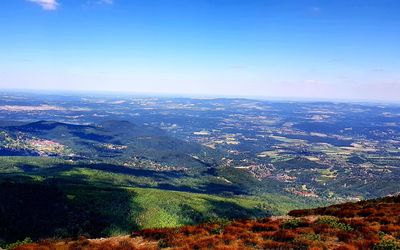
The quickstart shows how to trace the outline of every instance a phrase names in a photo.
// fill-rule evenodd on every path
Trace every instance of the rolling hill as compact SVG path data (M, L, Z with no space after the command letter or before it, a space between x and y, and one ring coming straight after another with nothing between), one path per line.
M90 240L83 238L76 240L47 240L33 244L26 244L15 248L16 250L81 249L205 249L334 249L338 250L351 249L400 249L400 196L396 196L353 203L349 203L308 210L292 210L287 217L274 217L255 220L239 220L229 221L223 220L196 226L187 226L171 229L149 229L135 232L130 236L122 236L111 238Z
M127 161L134 157L145 159L169 165L178 165L184 167L207 167L210 163L202 162L201 157L205 155L210 155L209 158L218 159L218 152L213 151L198 144L184 141L169 136L161 129L150 126L133 124L127 121L120 121L112 120L93 125L78 125L58 122L46 121L41 121L14 126L4 126L0 128L8 136L9 140L13 140L19 142L13 147L8 147L9 151L14 148L14 155L30 155L37 155L41 153L37 148L26 146L34 139L38 140L37 144L44 140L56 143L65 148L64 152L57 152L61 156L69 156L75 159L105 160L114 159L120 161ZM3 152L3 156L8 154Z
M4 150L0 159L0 244L7 244L29 237L33 239L76 237L83 234L89 237L106 237L128 233L133 230L163 227L173 227L198 224L221 219L228 220L243 218L262 218L267 216L284 214L291 209L320 205L321 201L291 196L280 191L279 183L272 180L268 182L260 182L243 169L229 168L219 165L217 160L224 156L217 150L210 149L193 142L188 142L169 136L162 130L146 125L137 125L124 121L107 121L93 125L79 125L45 121L30 123L6 123L0 128L3 138L1 147L15 153L10 155Z

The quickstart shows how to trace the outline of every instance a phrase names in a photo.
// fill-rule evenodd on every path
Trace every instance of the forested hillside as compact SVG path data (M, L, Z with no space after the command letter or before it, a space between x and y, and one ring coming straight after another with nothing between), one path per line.
M268 218L252 220L220 220L195 226L187 226L170 229L148 229L134 232L129 236L95 240L86 239L57 241L58 240L46 240L36 244L28 244L14 249L18 250L83 249L115 249L119 250L132 249L247 249L322 249L349 250L363 249L392 250L400 249L400 196L396 196L353 203L349 203L308 210L294 210L290 212L289 216Z

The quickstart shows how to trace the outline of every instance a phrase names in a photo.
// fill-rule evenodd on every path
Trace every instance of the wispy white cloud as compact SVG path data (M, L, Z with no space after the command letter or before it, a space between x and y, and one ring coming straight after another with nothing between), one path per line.
M27 0L27 1L35 3L41 6L43 9L48 10L56 10L59 4L58 4L57 0Z

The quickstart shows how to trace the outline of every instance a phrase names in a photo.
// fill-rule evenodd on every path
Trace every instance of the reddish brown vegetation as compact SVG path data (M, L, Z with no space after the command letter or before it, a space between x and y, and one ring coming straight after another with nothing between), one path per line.
M158 249L158 241L144 241L141 239L133 239L127 235L122 237L118 237L103 239L90 240L83 237L79 239L74 241L70 240L58 241L52 241L48 240L37 243L20 246L14 249L21 250L85 250L83 249L92 250L143 250L154 250Z
M177 249L312 249L334 249L338 250L369 249L393 249L384 247L388 245L400 245L400 197L390 197L381 199L354 203L349 203L322 208L307 210L294 210L288 214L294 217L288 218L269 218L258 220L239 220L228 223L213 223L170 229L148 229L135 233L130 237L122 237L103 240L81 240L68 243L46 243L32 244L17 248L17 250L44 249L72 249L158 249L162 248Z

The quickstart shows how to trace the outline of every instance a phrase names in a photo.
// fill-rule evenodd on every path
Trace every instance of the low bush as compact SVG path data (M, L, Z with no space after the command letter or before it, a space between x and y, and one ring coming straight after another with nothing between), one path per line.
M303 219L299 219L295 218L297 219L291 219L286 221L282 223L281 228L286 229L294 229L300 227L305 227L309 225L309 223Z
M375 245L373 249L376 250L400 250L400 242L393 238L383 238L379 243Z
M349 225L345 223L339 222L341 221L337 218L332 216L324 216L320 218L319 218L317 222L318 223L322 224L326 224L333 228L335 228L345 232L349 232L353 231L353 228Z

